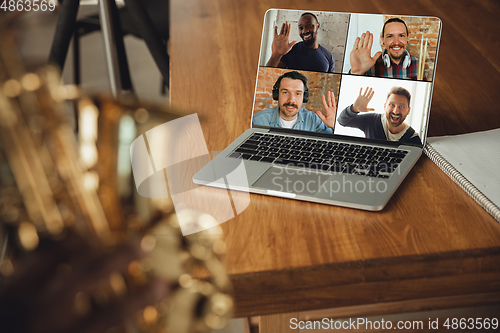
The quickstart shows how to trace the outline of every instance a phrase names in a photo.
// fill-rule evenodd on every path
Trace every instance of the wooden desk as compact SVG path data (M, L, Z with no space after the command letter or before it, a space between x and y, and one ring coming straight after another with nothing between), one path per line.
M376 213L325 205L301 202L252 194L250 205L242 214L223 224L228 248L228 270L234 285L236 304L236 316L266 315L307 310L428 299L445 299L458 306L475 299L476 303L500 301L500 225L424 155L423 155L384 210ZM430 119L429 136L464 133L500 127L500 106L497 95L500 84L500 49L497 32L500 4L496 1L412 0L333 1L328 0L294 1L172 0L171 5L171 100L173 106L196 112L206 117L202 126L209 150L215 151L223 149L249 127L264 13L269 8L279 8L420 15L439 16L444 23Z

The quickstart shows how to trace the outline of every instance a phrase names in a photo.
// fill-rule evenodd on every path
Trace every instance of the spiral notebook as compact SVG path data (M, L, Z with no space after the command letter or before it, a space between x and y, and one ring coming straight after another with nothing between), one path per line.
M424 151L427 156L433 161L468 194L500 223L500 144L500 129L451 136L433 137L428 138Z

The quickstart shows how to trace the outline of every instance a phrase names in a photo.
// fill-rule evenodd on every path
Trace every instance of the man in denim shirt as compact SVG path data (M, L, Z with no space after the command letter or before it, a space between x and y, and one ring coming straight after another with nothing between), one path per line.
M261 111L255 114L253 118L253 125L287 128L327 133L331 133L335 122L335 114L329 114L325 117L320 111L314 112L302 108L302 104L307 102L309 97L309 92L307 86L307 78L303 75L296 71L288 72L279 77L273 87L273 99L278 101L278 106Z

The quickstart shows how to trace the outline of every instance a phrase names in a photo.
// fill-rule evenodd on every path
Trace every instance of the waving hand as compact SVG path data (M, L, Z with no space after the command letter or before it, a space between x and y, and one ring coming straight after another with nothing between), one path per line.
M268 60L267 66L277 67L281 57L286 54L291 50L294 45L298 43L298 41L289 42L289 38L291 29L291 25L287 22L282 25L280 33L278 35L278 28L279 27L275 26L274 37L271 48L272 52L271 58Z
M316 111L316 113L326 126L333 129L335 124L337 109L334 93L330 91L327 92L327 98L323 94L322 97L322 101L325 112L324 116L320 111Z
M352 107L353 111L358 112L367 112L376 110L373 108L367 108L368 104L373 97L374 93L374 92L373 88L367 87L364 93L362 92L362 88L360 88L360 92L359 95L354 103Z
M377 59L381 56L382 52L378 52L371 58L371 50L373 42L373 34L368 31L365 33L363 33L361 37L357 37L350 55L351 69L351 73L354 74L363 75L375 64Z

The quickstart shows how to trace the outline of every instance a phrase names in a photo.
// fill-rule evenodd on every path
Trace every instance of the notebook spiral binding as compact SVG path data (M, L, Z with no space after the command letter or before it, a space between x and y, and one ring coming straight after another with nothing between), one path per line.
M425 154L438 166L466 192L470 196L490 214L496 220L500 223L500 208L496 205L465 177L437 151L428 143L427 143L424 149Z

